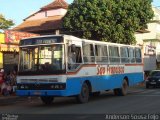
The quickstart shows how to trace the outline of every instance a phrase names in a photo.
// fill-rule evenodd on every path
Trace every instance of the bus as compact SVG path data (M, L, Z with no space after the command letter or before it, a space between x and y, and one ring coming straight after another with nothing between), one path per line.
M51 104L55 97L59 97L72 96L76 98L79 103L84 103L88 102L91 95L99 95L103 91L113 90L114 95L126 96L128 87L138 84L144 80L143 75L143 62L142 57L141 48L137 46L128 45L113 43L82 39L69 35L47 35L45 36L41 36L24 39L21 40L19 44L20 51L19 56L18 74L16 79L17 81L17 87L16 94L19 96L39 96L44 104Z

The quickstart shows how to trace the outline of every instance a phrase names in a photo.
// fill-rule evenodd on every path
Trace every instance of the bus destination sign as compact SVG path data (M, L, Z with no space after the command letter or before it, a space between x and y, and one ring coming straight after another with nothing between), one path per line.
M20 41L20 45L32 45L45 44L59 43L62 43L62 37L43 37L45 38L41 37L43 38L34 38L22 40Z
M50 38L52 39L37 39L35 40L35 44L46 44L57 43L57 39L56 39Z

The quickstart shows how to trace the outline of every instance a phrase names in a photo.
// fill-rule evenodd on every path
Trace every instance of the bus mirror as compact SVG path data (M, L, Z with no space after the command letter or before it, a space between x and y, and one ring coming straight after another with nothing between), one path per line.
M76 52L76 46L77 45L73 44L71 46L71 52Z

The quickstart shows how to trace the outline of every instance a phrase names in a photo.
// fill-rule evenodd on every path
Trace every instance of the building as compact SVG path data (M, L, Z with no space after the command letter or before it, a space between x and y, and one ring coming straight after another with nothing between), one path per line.
M6 72L8 72L12 69L13 71L14 66L18 64L18 51L19 51L18 47L18 43L14 42L16 41L12 42L9 42L7 38L7 33L0 33L0 68L4 68Z
M42 35L53 34L59 34L60 32L61 27L62 29L61 23L62 25L62 19L65 15L67 11L68 5L65 1L66 0L56 0L51 3L43 7L37 12L36 12L28 17L24 19L24 22L13 29L13 30L17 31L26 32L34 33Z
M37 36L37 34L33 34L24 32L19 32L8 30L7 29L4 33L0 33L0 68L2 68L7 72L14 70L15 68L18 64L18 58L19 46L18 46L20 39L29 37L33 36Z
M135 35L137 43L137 44L145 46L144 47L144 62L145 64L144 69L147 71L154 69L156 69L158 65L159 67L160 61L160 9L156 8L158 7L153 7L154 14L154 18L153 19L148 25L148 30L146 30L150 32L137 32Z

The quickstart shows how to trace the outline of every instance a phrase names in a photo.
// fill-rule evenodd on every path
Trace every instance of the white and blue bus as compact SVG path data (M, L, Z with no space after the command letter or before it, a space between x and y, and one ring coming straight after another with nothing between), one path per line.
M137 46L135 46L98 41L82 39L73 36L67 35L50 35L48 36L42 36L24 39L20 41L20 45L19 62L17 80L17 87L16 94L19 96L39 96L44 104L48 104L53 103L54 97L61 96L75 96L78 102L83 103L88 102L90 94L98 94L102 91L109 90L113 90L114 95L119 95L124 96L127 94L127 90L128 86L131 86L139 83L143 81L143 64L141 48Z

